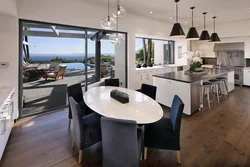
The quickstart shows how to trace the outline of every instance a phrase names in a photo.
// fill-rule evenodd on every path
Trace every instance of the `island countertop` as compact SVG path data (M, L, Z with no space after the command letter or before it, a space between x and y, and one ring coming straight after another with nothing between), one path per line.
M205 69L206 73L196 74L186 74L185 71L181 71L165 73L164 74L152 75L155 77L166 79L168 79L182 82L189 83L197 82L198 81L208 79L219 76L224 75L228 73L234 71L231 69L227 70L211 69Z

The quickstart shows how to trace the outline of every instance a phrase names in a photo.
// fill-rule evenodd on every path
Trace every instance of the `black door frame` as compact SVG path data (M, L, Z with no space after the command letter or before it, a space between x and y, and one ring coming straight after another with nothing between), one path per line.
M18 64L19 68L18 75L18 104L19 114L18 119L24 118L43 113L50 112L55 110L60 109L67 107L68 107L68 105L53 109L44 111L36 114L32 114L27 116L22 116L23 90L23 64L22 54L23 44L23 23L29 23L42 24L49 25L62 26L70 28L82 29L86 33L89 31L104 31L108 33L115 33L118 31L114 31L101 29L86 27L76 26L63 24L47 22L37 21L33 20L19 19L19 51ZM127 68L128 60L128 33L126 32L119 31L117 32L125 35L125 85L126 89L128 85L128 66ZM88 50L89 49L85 48L85 58L89 57L88 56ZM86 38L85 47L89 46ZM85 85L85 89L87 90L87 85ZM86 65L85 69L87 67ZM87 74L88 73L84 74L87 75Z

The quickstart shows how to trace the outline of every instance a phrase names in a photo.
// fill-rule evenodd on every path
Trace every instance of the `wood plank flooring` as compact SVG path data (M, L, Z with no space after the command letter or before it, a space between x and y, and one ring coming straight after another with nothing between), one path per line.
M177 166L194 167L198 167L202 166L206 167L241 166L250 166L250 88L243 87L243 88L236 87L236 90L232 92L227 100L222 101L220 105L214 106L211 111L206 109L191 116L183 116L181 131L181 155L182 165L177 165L176 152L163 150L148 149L148 159L141 162L141 167L173 167ZM13 129L2 159L0 163L0 167L58 167L101 166L102 162L101 151L98 147L91 149L85 151L83 158L84 163L80 165L77 163L78 157L78 152L71 149L71 130L68 130L67 125L68 121L67 116L67 109L60 111L56 111L52 113L26 118L18 121ZM164 116L169 117L169 109L164 107Z

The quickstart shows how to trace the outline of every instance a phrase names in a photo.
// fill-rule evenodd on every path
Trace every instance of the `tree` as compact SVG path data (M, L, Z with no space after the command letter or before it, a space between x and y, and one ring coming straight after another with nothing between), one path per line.
M146 64L147 56L147 50L146 41L143 37L143 50L144 60L143 58L144 64Z
M148 52L148 43L146 46L146 54L144 54L144 49L143 47L137 50L136 55L136 63L139 64L143 64L145 61L147 64L151 64L147 62L151 62L152 65L154 61L154 44L151 40L151 47L150 51L151 49L151 54L150 58L147 59L146 57L146 60L144 55L149 55Z
M152 49L152 39L148 39L148 51L147 64L149 67L151 65L151 61Z

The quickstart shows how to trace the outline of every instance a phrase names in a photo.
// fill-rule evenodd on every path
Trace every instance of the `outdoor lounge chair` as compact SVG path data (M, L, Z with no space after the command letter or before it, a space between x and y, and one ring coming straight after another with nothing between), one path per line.
M51 78L57 80L60 76L63 80L64 76L64 74L67 66L60 66L57 72L53 72L47 73L44 77L46 81L48 78Z

